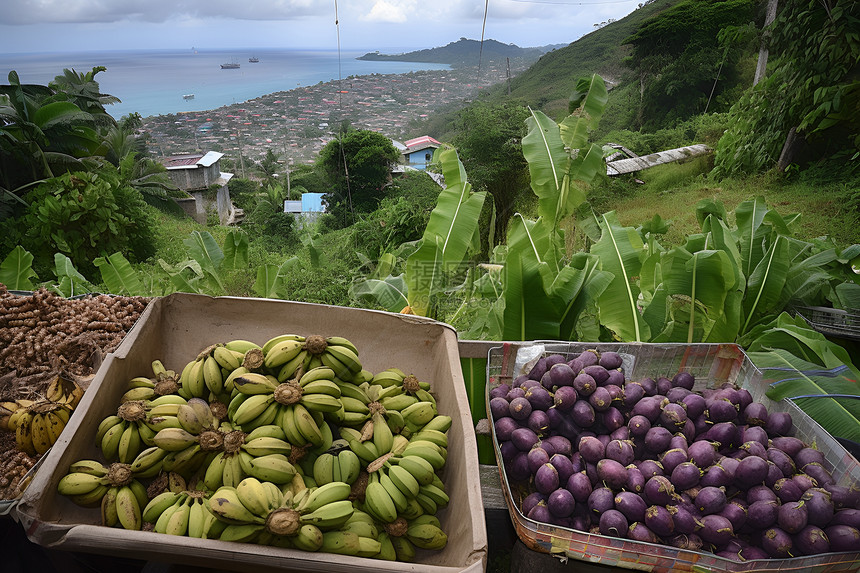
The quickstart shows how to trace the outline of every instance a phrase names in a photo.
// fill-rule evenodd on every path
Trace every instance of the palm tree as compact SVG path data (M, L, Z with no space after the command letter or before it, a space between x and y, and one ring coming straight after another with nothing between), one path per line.
M97 74L106 70L105 66L94 66L90 72L83 73L70 69L64 69L63 74L56 76L54 80L49 83L49 87L59 92L66 94L71 102L76 104L80 109L91 114L99 127L107 127L116 125L114 118L107 113L104 106L122 102L118 97L101 93L98 81L94 80Z

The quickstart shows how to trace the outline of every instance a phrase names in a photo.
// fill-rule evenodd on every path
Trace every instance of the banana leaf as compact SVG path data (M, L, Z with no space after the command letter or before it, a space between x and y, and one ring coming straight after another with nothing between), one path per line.
M442 290L444 285L443 266L441 260L441 249L436 245L437 237L431 237L420 242L420 247L406 259L406 277L408 302L413 314L435 318L435 305L434 300L437 293Z
M570 149L580 149L586 146L589 130L596 128L601 118L608 100L608 92L602 78L594 73L590 78L580 78L577 82L575 90L571 97L571 103L582 109L580 114L572 114L563 120L559 127L562 141Z
M274 264L264 264L258 267L257 272L256 280L253 286L253 290L256 295L265 298L278 298L278 266Z
M559 126L542 112L529 109L531 114L526 120L529 130L527 134L522 140L522 149L529 166L531 188L538 197L538 216L554 226L564 217L572 213L576 207L585 201L585 194L576 187L571 188L568 174L571 158L560 135Z
M834 288L837 302L834 307L853 312L857 312L860 307L860 285L853 283L841 283Z
M765 316L783 310L779 305L783 290L789 271L789 261L788 242L784 236L778 234L771 247L748 277L743 304L743 311L746 318L741 333L746 332L750 325Z
M121 294L131 296L146 296L148 293L144 291L143 286L128 260L119 252L117 252L107 257L98 257L93 262L96 267L99 268L103 281L110 293L115 294Z
M766 238L770 230L762 225L768 210L764 197L758 197L754 199L745 201L738 205L735 212L737 231L737 241L740 247L743 274L748 278L764 256Z
M18 244L7 256L0 265L0 283L4 284L9 290L32 291L34 286L30 278L36 276L32 267L32 263L34 259L33 255Z
M196 293L202 293L200 286L198 286L204 275L199 263L194 260L187 260L175 266L170 265L162 259L158 259L158 263L168 275L172 284L177 292ZM191 277L187 276L186 270L190 271Z
M249 259L248 257L249 243L247 234L243 231L236 229L231 229L227 234L224 241L224 247L223 251L224 257L222 264L223 267L229 269L242 269L247 268Z
M720 202L709 199L700 200L696 207L696 217L699 224L704 229L704 224L708 217L712 215L716 218L724 222L728 221L728 215L724 205Z
M775 349L768 352L748 352L750 358L763 372L765 381L770 386L766 393L769 398L777 401L787 398L793 401L806 413L819 423L831 435L856 441L860 440L860 399L860 384L850 370L841 368L824 371L816 364L803 360L783 349Z
M485 389L487 381L487 358L460 358L462 372L469 401L473 424L487 418L485 394ZM476 435L478 448L479 464L495 464L496 462L491 439L488 435Z
M568 268L573 269L581 276L581 286L576 294L570 297L568 301L561 309L559 323L559 340L598 341L600 332L599 314L597 304L598 299L612 281L614 275L600 269L599 260L595 255L584 253L577 253L573 257Z
M54 257L55 263L55 273L58 280L57 291L67 298L85 293L93 292L96 289L86 279L74 266L71 259L61 253L55 253Z
M598 303L601 324L613 331L620 340L642 342L650 340L650 332L648 324L642 320L637 306L640 292L637 282L642 266L640 255L644 253L642 240L638 232L632 227L622 227L613 211L601 216L600 221L602 232L601 238L592 248L591 252L599 257L601 269L612 274L614 278L600 296Z
M396 276L389 276L384 279L367 279L350 286L349 293L352 299L369 302L389 312L401 312L408 304L406 281L403 274Z
M224 258L224 254L211 234L207 231L202 232L194 230L188 239L182 240L192 258L196 260L207 277L214 293L221 294L225 291L220 275L220 268Z

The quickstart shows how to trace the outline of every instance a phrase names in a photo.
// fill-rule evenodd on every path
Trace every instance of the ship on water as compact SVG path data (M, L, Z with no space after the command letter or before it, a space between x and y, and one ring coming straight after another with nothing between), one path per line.
M195 96L195 94L186 94L182 96L184 100L189 101L189 100L193 100Z
M251 63L257 63L259 62L259 58L255 56L251 56L248 61Z
M233 62L221 64L221 69L239 69L241 65L237 62L233 61Z

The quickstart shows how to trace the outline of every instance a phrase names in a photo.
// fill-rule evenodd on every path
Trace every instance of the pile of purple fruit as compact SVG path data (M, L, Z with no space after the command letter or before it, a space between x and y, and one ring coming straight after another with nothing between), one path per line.
M589 350L576 355L553 354L540 358L528 374L490 390L490 410L507 478L523 491L521 512L532 520L583 531L694 550L706 550L732 560L786 558L832 552L860 551L860 490L835 483L822 453L794 437L791 415L783 412L770 413L745 390L732 385L695 392L693 375L683 371L672 376L627 381L622 370L622 358L618 353Z

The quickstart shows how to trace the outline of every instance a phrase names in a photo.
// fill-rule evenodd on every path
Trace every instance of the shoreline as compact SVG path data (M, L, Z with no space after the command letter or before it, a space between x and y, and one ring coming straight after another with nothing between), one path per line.
M434 134L418 133L421 122L426 121L435 111L458 101L467 104L480 90L506 80L506 72L502 64L492 64L482 69L479 78L477 68L414 71L405 73L360 75L277 92L210 110L143 117L144 129L153 136L149 146L155 155L166 156L182 153L216 151L224 153L227 158L238 161L239 153L256 161L271 149L285 160L297 163L312 163L323 146L333 138L342 121L348 121L353 128L377 131L393 139L403 139Z

